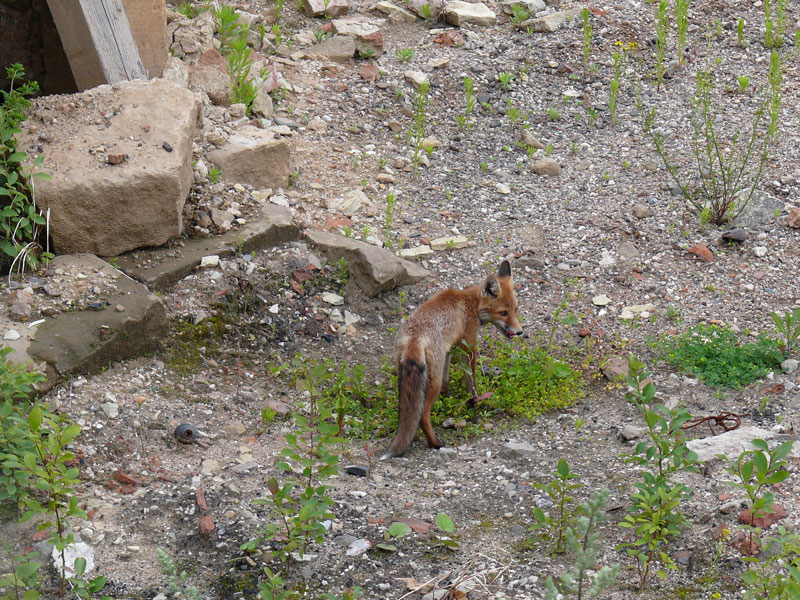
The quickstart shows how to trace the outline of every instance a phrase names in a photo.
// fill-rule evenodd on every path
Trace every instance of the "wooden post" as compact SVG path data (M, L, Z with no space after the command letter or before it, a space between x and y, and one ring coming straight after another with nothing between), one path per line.
M78 88L82 90L106 83L115 83L126 80L139 79L148 79L148 73L144 67L121 0L47 0Z

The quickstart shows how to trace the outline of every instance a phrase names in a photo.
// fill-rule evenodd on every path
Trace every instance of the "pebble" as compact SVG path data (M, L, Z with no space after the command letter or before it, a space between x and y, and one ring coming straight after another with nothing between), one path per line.
M219 266L220 259L218 255L208 255L210 256L205 256L201 258L200 268L215 268Z
M753 253L758 257L763 257L767 255L768 251L767 247L761 246L757 246L753 248Z
M21 335L17 330L11 329L5 332L3 339L9 341L15 341L21 338Z
M336 306L340 306L344 304L344 298L337 294L329 292L322 293L322 299L325 303Z

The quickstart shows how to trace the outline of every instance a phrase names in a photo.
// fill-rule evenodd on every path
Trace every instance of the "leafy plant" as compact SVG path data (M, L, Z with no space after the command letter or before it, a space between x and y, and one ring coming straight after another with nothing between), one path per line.
M276 467L287 475L286 482L282 486L274 476L268 480L267 486L270 496L256 499L255 503L269 507L276 522L267 523L259 532L258 537L242 545L242 549L251 551L267 539L278 546L269 552L270 558L286 562L295 551L301 559L309 543L323 541L326 530L322 522L333 517L329 509L334 503L327 493L329 486L321 483L337 473L339 456L332 449L338 441L337 435L339 428L332 420L332 411L321 403L321 385L332 377L323 363L306 361L300 354L294 358L289 366L300 384L308 394L309 402L307 414L294 413L295 430L285 436L287 445L280 451Z
M660 356L679 371L696 376L704 381L707 385L736 388L741 388L779 367L783 357L777 341L761 333L754 342L740 343L735 333L728 328L710 324L699 324L678 335L664 337L659 347Z
M2 465L4 475L16 471L24 471L24 481L37 493L18 493L17 498L24 510L21 520L25 521L36 518L39 530L50 530L48 541L60 555L61 566L59 572L61 598L66 595L68 582L79 598L89 598L105 586L105 577L100 576L88 582L82 580L86 565L81 558L76 559L74 565L67 565L65 552L67 547L74 543L74 535L70 524L71 518L86 518L86 514L78 507L76 487L80 481L78 468L72 465L74 456L69 449L74 439L80 432L80 427L61 416L51 413L40 404L36 403L31 406L27 416L27 441L17 444L16 448L4 453ZM29 570L33 568L30 561L26 561L14 570L21 573L20 568ZM68 576L67 567L75 570L75 576ZM34 598L38 596L27 593L22 598Z
M397 195L393 192L387 193L386 202L386 206L384 220L384 242L387 248L391 249L393 246L393 240L391 232L391 227L395 214L395 208L397 201Z
M771 312L771 317L777 331L782 337L781 341L785 343L785 350L787 354L793 353L796 349L796 345L800 337L800 308L795 308L792 312L787 311L782 317L776 312Z
M221 169L213 166L208 169L208 178L211 183L218 183L221 173Z
M396 56L398 61L402 63L409 61L413 58L414 54L414 48L398 48L396 52Z
M737 22L737 40L738 44L741 48L745 48L747 44L746 40L744 36L744 31L745 21L743 17L740 17Z
M783 46L783 38L786 28L786 22L787 18L786 11L788 0L769 0L764 0L763 5L765 20L765 31L764 44L767 49Z
M669 28L668 0L660 0L658 6L656 13L656 23L655 27L656 31L655 45L656 49L656 73L657 89L660 90L665 70L664 64L666 55L667 40Z
M454 535L455 529L455 525L452 519L445 512L440 512L436 514L435 522L436 528L444 534L442 535L437 535L434 539L434 543L445 547L454 550L459 548L459 544Z
M724 112L714 94L715 71L709 66L696 74L696 92L692 100L693 109L691 119L693 127L692 148L698 168L694 177L695 187L691 186L667 154L664 134L655 125L656 109L645 110L644 129L651 139L669 174L678 185L690 206L699 213L708 208L711 223L721 225L738 217L749 203L757 187L766 164L769 149L778 132L782 104L780 88L784 69L776 51L771 53L768 85L763 87L763 98L755 113L749 135L742 143L738 128L728 140L722 138L720 121Z
M3 99L0 105L0 252L0 269L13 270L16 262L21 273L25 267L36 268L39 259L48 260L54 256L48 252L36 253L42 248L38 243L40 226L46 225L46 220L35 204L34 178L50 179L49 175L36 171L43 163L43 156L37 156L28 170L23 167L28 153L16 150L16 135L21 132L20 125L25 119L25 111L30 104L28 98L39 90L37 82L22 82L25 75L21 64L16 63L6 69L7 77L10 81L10 90L0 90Z
M394 552L398 550L396 545L389 543L391 539L401 539L409 535L412 531L411 527L405 523L398 521L396 521L391 523L389 527L384 532L384 538L386 542L376 544L376 547L380 549Z
M570 471L567 461L561 457L558 462L556 470L552 472L553 477L551 481L545 484L540 483L534 484L535 487L545 492L553 503L553 511L548 515L538 506L533 508L534 523L529 527L529 531L537 531L542 541L552 541L551 551L555 554L563 553L567 550L565 535L567 531L573 524L580 511L574 504L575 498L570 495L574 490L581 488L584 484L573 482L581 477Z
M527 8L522 4L513 4L512 7L511 22L513 26L519 28L523 22L529 18L530 14Z
M583 78L585 83L587 80L587 74L591 55L593 30L591 22L591 13L588 8L584 8L581 12L583 39Z
M184 587L184 583L188 577L187 571L183 570L179 571L175 562L169 554L161 548L156 548L157 559L162 569L163 573L169 577L168 584L168 590L171 595L175 595L180 594L190 600L200 600L200 594L195 586Z
M244 25L239 22L239 15L234 6L223 2L212 9L216 30L220 36L220 53L224 56L228 55L231 51L234 41L242 38L246 39L247 29Z
M684 55L686 47L686 42L688 27L688 17L690 0L674 0L674 9L677 32L678 32L677 53L677 58L680 63L684 63Z
M239 103L246 105L247 115L251 112L252 106L259 92L254 79L250 74L252 63L251 52L245 36L241 36L231 40L228 56L228 73L230 80L230 100L232 104Z
M430 85L428 81L423 81L420 85L415 96L413 104L413 110L412 125L407 134L408 141L411 145L413 150L412 158L412 162L414 169L418 168L421 161L421 154L423 150L423 141L427 135L427 128L428 124L427 115L428 94Z
M735 476L738 480L725 482L729 485L744 491L748 498L749 522L746 527L748 534L748 542L744 554L756 554L760 539L761 529L754 525L756 519L773 512L774 496L766 487L776 485L786 480L790 474L787 468L786 456L791 452L793 441L787 441L771 451L765 440L755 439L751 442L755 449L743 451L735 461L722 454L716 456L727 463L726 471Z
M609 496L609 491L605 489L597 492L595 496L587 502L582 504L575 524L567 527L565 534L567 546L574 554L571 570L563 574L555 581L550 575L545 582L545 600L559 600L567 594L574 594L578 600L596 598L605 590L613 584L620 568L618 564L597 569L598 559L600 552L599 535L594 531L597 525L605 520L605 510ZM596 571L591 579L586 576L591 571Z
M498 75L498 81L506 92L509 90L514 77L512 73L508 72L503 72Z
M655 565L661 564L663 568L654 572L661 578L666 577L666 569L676 569L674 562L664 548L671 538L677 536L685 521L685 516L678 510L681 502L690 492L684 484L673 482L673 477L680 472L699 471L697 464L697 454L688 450L683 437L682 427L691 417L684 408L671 409L662 404L652 405L656 390L642 362L632 354L628 356L628 374L625 379L629 389L624 397L637 408L644 420L648 439L637 444L631 456L626 461L643 466L646 470L641 472L643 480L635 484L637 491L632 494L632 508L619 526L633 530L634 540L620 545L636 562L640 591L644 590L651 579Z
M469 119L476 104L476 97L474 93L474 80L466 75L463 80L463 84L465 93L466 106L464 115L456 115L456 121L460 131L470 127Z
M559 110L555 107L554 106L549 108L548 107L547 114L550 120L555 121L560 120L561 116Z

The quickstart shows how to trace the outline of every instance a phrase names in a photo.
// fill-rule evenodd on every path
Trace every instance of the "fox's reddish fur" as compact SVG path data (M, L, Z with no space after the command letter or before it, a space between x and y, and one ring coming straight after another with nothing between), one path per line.
M466 383L475 400L474 382L475 378L477 333L482 324L492 323L509 338L523 333L516 315L517 306L509 262L503 260L496 274L488 276L482 283L462 290L448 289L441 291L425 302L403 323L396 340L396 362L398 370L399 419L397 432L389 448L382 458L402 456L411 444L421 423L429 447L437 448L441 446L433 430L430 419L432 407L441 390L447 386L451 349L459 344L468 354L473 379Z

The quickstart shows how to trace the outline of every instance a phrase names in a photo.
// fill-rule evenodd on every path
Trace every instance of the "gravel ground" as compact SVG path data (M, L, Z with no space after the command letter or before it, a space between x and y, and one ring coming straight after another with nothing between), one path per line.
M443 236L464 235L468 246L438 252L421 259L433 276L417 285L370 300L336 281L333 268L307 269L325 259L299 243L229 260L188 277L163 296L174 326L162 354L113 365L104 373L63 383L47 397L85 429L77 444L84 456L82 501L91 516L75 528L90 546L115 598L153 598L169 592L154 550L166 549L205 598L254 598L265 558L258 554L245 561L239 548L266 522L268 512L251 500L264 496L290 421L262 425L259 411L268 405L282 412L307 405L302 392L269 370L300 352L307 359L329 359L338 365L364 364L368 380L379 379L382 356L389 356L400 318L437 289L473 284L505 257L513 260L520 312L529 337L512 343L535 344L562 301L580 323L557 327L558 353L580 367L585 384L582 402L532 423L489 419L481 429L445 430L446 450L432 452L419 439L405 458L375 464L370 479L343 474L331 480L334 518L325 541L285 572L292 589L311 599L358 584L362 598L423 597L409 590L409 580L433 583L440 592L459 582L467 598L542 598L544 578L565 570L572 559L526 541L534 507L548 505L533 483L547 482L562 456L585 485L574 494L582 501L602 487L610 490L608 522L600 527L600 565L622 562L621 576L605 598L739 598L741 563L738 551L727 547L714 563L714 532L720 523L734 524L741 495L724 483L729 478L718 461L684 479L694 492L684 509L690 524L667 549L679 568L639 593L633 563L615 546L629 538L616 524L624 517L638 469L623 460L636 443L619 435L624 426L642 426L636 411L602 372L609 359L634 351L651 366L659 397L698 416L730 411L744 415L742 421L784 434L794 432L800 398L796 370L738 390L719 391L657 363L649 339L702 322L727 323L742 332L773 330L769 314L800 305L798 229L788 227L787 215L800 204L798 50L788 41L784 48L783 118L762 177L757 208L742 218L743 242L721 242L724 229L705 224L681 201L642 127L630 82L640 80L643 106L655 107L670 153L691 166L689 110L696 70L719 56L717 104L728 109L720 128L749 127L759 95L738 92L737 75L748 75L751 89L764 85L769 57L761 41L764 13L759 2L696 2L691 6L686 62L670 64L662 89L633 75L622 80L617 123L610 123L608 91L616 42L636 44L627 66L640 74L653 72L654 5L647 3L592 4L592 68L583 80L581 19L572 19L552 34L517 31L497 4L498 25L460 27L454 46L423 22L382 24L385 54L377 60L337 65L288 58L279 65L290 87L277 113L300 124L293 141L297 177L290 189L277 193L306 228L338 228L380 243L385 239L385 198L394 191L399 201L388 230L395 243L409 249ZM431 82L426 131L440 144L419 170L412 169L406 139L415 92L405 72L422 71ZM246 211L258 203L247 189L199 181L186 214L214 205ZM395 542L399 550L346 555L354 542L382 543L388 525L397 517L414 518L415 533ZM350 189L362 189L374 202L345 220L327 206ZM794 476L773 491L790 515L780 523L796 531L800 488ZM451 551L436 543L435 516L441 511L454 519L459 548ZM463 76L472 77L479 100L466 131L458 129L454 116L464 113ZM286 5L286 24L300 40L321 25ZM172 430L185 421L198 427L202 445L177 445ZM346 443L342 464L370 463L361 441ZM346 296L340 319L320 297L327 290ZM511 123L517 109L528 124L526 142L543 146L530 155L520 145L522 122ZM557 162L561 175L537 175L532 166L546 156ZM358 71L374 61L383 73L377 82L364 81ZM800 27L798 6L789 5L787 39ZM647 315L622 320L623 307L648 304ZM207 126L224 127L225 114L209 108ZM746 49L737 46L736 22L745 18ZM210 514L216 527L209 535L200 533L200 518ZM760 400L779 383L785 387L759 412ZM381 452L390 438L369 439L370 447ZM354 2L354 11L375 18L366 3ZM407 63L396 58L398 48L415 50ZM243 8L257 15L268 8L256 1ZM675 30L671 31L667 60L675 59ZM501 73L513 74L508 90L497 80ZM31 532L9 525L9 534L18 538ZM593 299L603 293L611 302L599 307ZM700 244L710 251L711 262L702 261ZM429 65L437 58L450 61L439 69ZM361 320L343 323L345 310ZM325 131L308 127L318 117ZM299 288L306 274L319 278Z

